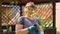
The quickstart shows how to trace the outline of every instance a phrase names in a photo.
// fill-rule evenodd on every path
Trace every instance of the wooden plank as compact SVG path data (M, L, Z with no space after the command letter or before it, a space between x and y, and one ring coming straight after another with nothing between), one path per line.
M52 0L16 0L18 3L18 5L24 5L28 2L34 2L35 4L46 3L52 2ZM3 4L9 4L13 1L11 0L6 0L2 1L4 0L0 0L2 3Z
M1 10L2 12L1 7L1 2L0 4L0 34L2 34L1 23L2 23L1 16Z

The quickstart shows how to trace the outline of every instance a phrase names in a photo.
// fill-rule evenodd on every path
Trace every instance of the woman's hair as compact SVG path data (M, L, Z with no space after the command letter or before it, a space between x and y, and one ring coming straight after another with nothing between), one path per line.
M28 2L25 7L31 7L35 9L36 7L34 3L35 2Z
M27 14L30 18L32 13L33 15L33 11L34 11L36 6L35 5L33 2L28 2L30 3L27 3L24 9L28 10L27 11L27 12L26 16Z

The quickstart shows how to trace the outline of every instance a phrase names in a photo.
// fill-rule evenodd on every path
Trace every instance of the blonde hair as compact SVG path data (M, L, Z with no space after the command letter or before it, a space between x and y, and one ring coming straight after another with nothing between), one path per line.
M25 7L25 9L29 10L27 11L28 12L24 14L24 16L27 15L29 17L33 17L30 15L32 15L35 9L36 8L34 3L32 2L28 2Z

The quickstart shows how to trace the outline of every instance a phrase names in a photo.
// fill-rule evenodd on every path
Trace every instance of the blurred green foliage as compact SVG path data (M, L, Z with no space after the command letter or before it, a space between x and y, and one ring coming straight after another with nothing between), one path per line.
M56 34L60 34L60 32L56 31Z
M45 29L45 27L47 27L51 28L53 25L52 21L47 21L49 22L44 23L42 17L40 15L39 19L39 23L40 22L43 29Z

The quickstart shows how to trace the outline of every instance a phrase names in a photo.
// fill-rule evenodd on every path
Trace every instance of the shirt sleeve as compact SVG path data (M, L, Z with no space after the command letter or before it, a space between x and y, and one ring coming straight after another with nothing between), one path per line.
M41 24L37 18L37 20L39 25L41 25Z
M18 20L17 18L16 24L22 24L22 18L21 16Z
M40 26L41 25L38 19L37 20L35 17L34 22L37 26Z

